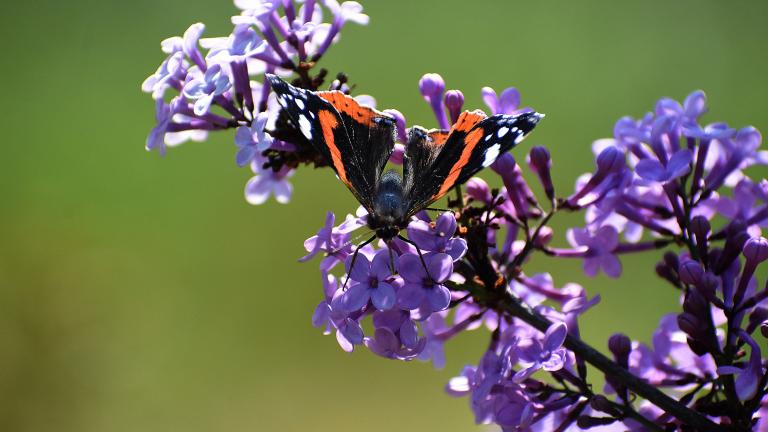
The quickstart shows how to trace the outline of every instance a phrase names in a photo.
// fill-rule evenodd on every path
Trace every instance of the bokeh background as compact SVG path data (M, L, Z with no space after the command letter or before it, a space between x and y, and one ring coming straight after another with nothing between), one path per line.
M315 232L329 209L341 214L354 210L356 203L327 170L301 169L294 178L295 194L291 205L248 206L241 193L250 171L235 167L233 133L214 134L207 143L189 143L162 158L144 151L144 138L154 122L154 104L138 87L161 61L160 39L181 33L194 21L207 23L206 36L227 35L235 8L229 1L145 0L127 2L31 0L0 5L0 33L3 41L0 125L0 430L16 432L175 431L476 431L466 400L445 396L442 385L464 365L477 362L488 339L484 332L463 335L448 346L448 368L435 371L430 364L391 362L360 351L348 356L309 322L321 294L316 262L299 265L303 240ZM563 194L572 191L574 177L592 168L591 141L611 135L614 121L625 114L640 116L662 95L681 99L692 90L705 89L712 109L707 119L768 129L768 3L759 0L736 2L702 1L586 2L364 0L370 26L349 25L321 65L348 73L360 92L375 95L381 107L399 108L411 122L431 126L434 119L416 89L422 73L441 72L450 87L464 90L469 108L480 107L480 87L518 86L525 103L549 115L527 144L547 144L553 152L556 184ZM604 298L583 320L584 338L604 350L606 338L618 329L647 342L660 317L676 306L676 293L653 276L654 254L625 258L623 279L585 278L578 264L534 259L528 271L551 270L558 285L576 280ZM560 218L555 228L579 219Z

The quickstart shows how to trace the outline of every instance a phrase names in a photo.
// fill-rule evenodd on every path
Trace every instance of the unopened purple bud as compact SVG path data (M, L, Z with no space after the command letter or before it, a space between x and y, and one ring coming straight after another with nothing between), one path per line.
M539 231L538 236L534 240L534 245L537 247L542 248L549 244L553 238L555 232L548 226L543 226Z
M710 273L705 273L701 278L697 288L708 301L715 303L720 303L716 296L716 292L719 285L719 278L714 275Z
M748 240L744 246L743 254L748 261L750 261L756 265L768 259L768 239L761 237L753 237Z
M724 247L714 268L716 274L720 274L728 268L743 250L742 248L750 236L746 232L746 227L742 223L735 221L730 224L726 230L726 241Z
M615 405L611 402L603 395L595 395L590 402L590 406L595 410L609 414L613 416L618 417L622 415L622 411L615 407Z
M609 425L617 421L617 419L613 417L594 417L585 415L581 415L576 419L576 424L580 429L584 430L599 426L604 426Z
M711 228L709 221L705 217L700 215L693 218L691 222L690 228L694 235L697 249L700 258L706 263L708 259L708 238Z
M685 312L677 316L678 327L684 332L694 339L698 339L700 335L701 329L700 327L701 325L700 321L694 315L690 313Z
M535 146L530 150L528 162L530 167L538 176L544 189L546 195L550 200L550 201L554 199L554 186L551 177L551 159L549 151L545 147L539 146Z
M433 73L427 73L419 80L419 88L421 93L425 99L430 100L437 98L440 101L441 96L445 89L445 83L443 79L439 74Z
M766 321L764 321L760 326L760 330L763 337L768 338L768 320Z
M710 313L709 304L702 294L697 290L690 290L686 296L683 305L683 310L693 315L706 321L709 314Z
M680 264L679 262L679 258L678 257L674 252L668 251L663 256L664 262L672 269L678 269Z
M452 123L456 122L462 110L464 102L464 96L462 92L458 90L450 90L445 93L444 100L445 105L448 110L449 115Z
M679 265L678 273L682 282L691 285L699 286L701 283L701 279L704 274L704 270L701 265L697 262L693 260L686 260Z
M690 226L692 231L697 238L701 237L705 238L710 234L711 228L709 221L703 216L700 215L693 218Z
M609 349L614 356L618 364L624 367L628 367L628 358L632 348L631 341L628 336L620 333L616 333L609 338L608 345Z
M680 283L679 278L675 271L669 267L664 261L657 263L655 270L658 276L666 280L676 287L680 287Z
M625 162L625 156L619 149L613 146L609 146L602 151L598 156L596 161L598 170L596 176L600 173L603 175L618 170Z

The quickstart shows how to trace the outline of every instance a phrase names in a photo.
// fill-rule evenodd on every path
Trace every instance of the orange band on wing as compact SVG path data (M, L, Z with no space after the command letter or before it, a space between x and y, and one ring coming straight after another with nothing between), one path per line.
M486 118L486 115L481 111L477 110L472 112L466 111L461 114L452 128L452 131L468 132L476 125Z
M447 131L439 130L433 130L428 134L431 139L431 145L437 146L441 146L445 144L449 135Z
M340 151L335 143L334 130L338 125L338 121L335 115L331 111L325 110L320 110L318 113L318 119L321 126L324 139L327 146L330 152L333 165L340 179L346 184L348 184L347 177L341 157Z
M366 126L371 126L377 114L373 109L362 106L355 100L351 97L344 94L338 91L330 91L326 92L316 92L320 97L331 103L338 112L351 116L353 120Z
M468 163L474 149L482 137L483 135L483 130L481 127L470 132L464 139L464 147L461 155L459 159L451 169L450 173L444 181L439 191L431 198L434 200L442 196L449 191L451 187L453 187L464 166Z

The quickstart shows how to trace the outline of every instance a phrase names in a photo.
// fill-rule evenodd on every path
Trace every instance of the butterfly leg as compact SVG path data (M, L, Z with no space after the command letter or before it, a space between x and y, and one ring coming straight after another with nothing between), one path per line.
M449 209L437 208L427 207L423 209L425 210L434 211L448 212L453 211Z
M430 276L429 270L426 264L421 250L417 244L409 239L399 234L398 233L398 238L404 241L409 244L413 245L416 249L421 262L429 280L433 283L435 283L434 279Z
M350 277L351 270L353 269L354 265L360 249L365 246L369 244L378 237L374 235L364 242L357 246L353 254L351 262L347 276L341 290L345 290Z

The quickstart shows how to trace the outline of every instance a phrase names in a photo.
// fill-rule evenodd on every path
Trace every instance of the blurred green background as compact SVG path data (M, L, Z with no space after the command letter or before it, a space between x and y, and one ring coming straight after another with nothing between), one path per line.
M207 143L189 143L162 158L143 150L145 136L154 123L154 104L138 87L161 61L160 39L181 33L196 20L207 23L206 36L227 35L235 9L229 1L142 0L129 2L31 0L0 5L0 34L5 42L2 63L0 243L0 431L372 431L476 431L466 400L446 397L441 387L465 364L477 362L488 339L485 332L463 335L448 346L448 367L438 372L430 364L391 362L361 351L348 356L309 322L321 294L316 262L299 265L303 240L316 232L328 210L345 214L357 205L327 170L301 169L294 178L295 194L291 205L248 206L241 193L250 171L235 167L233 133L214 134ZM662 95L681 99L692 90L705 89L712 108L707 120L768 129L768 3L761 1L530 2L482 1L364 1L371 23L366 27L350 25L321 65L348 73L360 92L376 95L380 108L398 107L413 124L434 125L429 111L416 89L422 73L441 72L450 87L464 90L469 108L480 107L480 87L518 86L524 103L548 114L547 120L527 143L550 145L556 166L556 184L563 193L571 192L575 176L592 169L591 141L611 135L614 121L625 114L640 116ZM603 350L607 336L619 329L647 341L660 316L676 307L676 294L651 274L656 255L623 258L625 273L620 281L582 276L579 264L534 260L528 271L550 270L558 285L577 280L604 301L583 320L584 337Z

